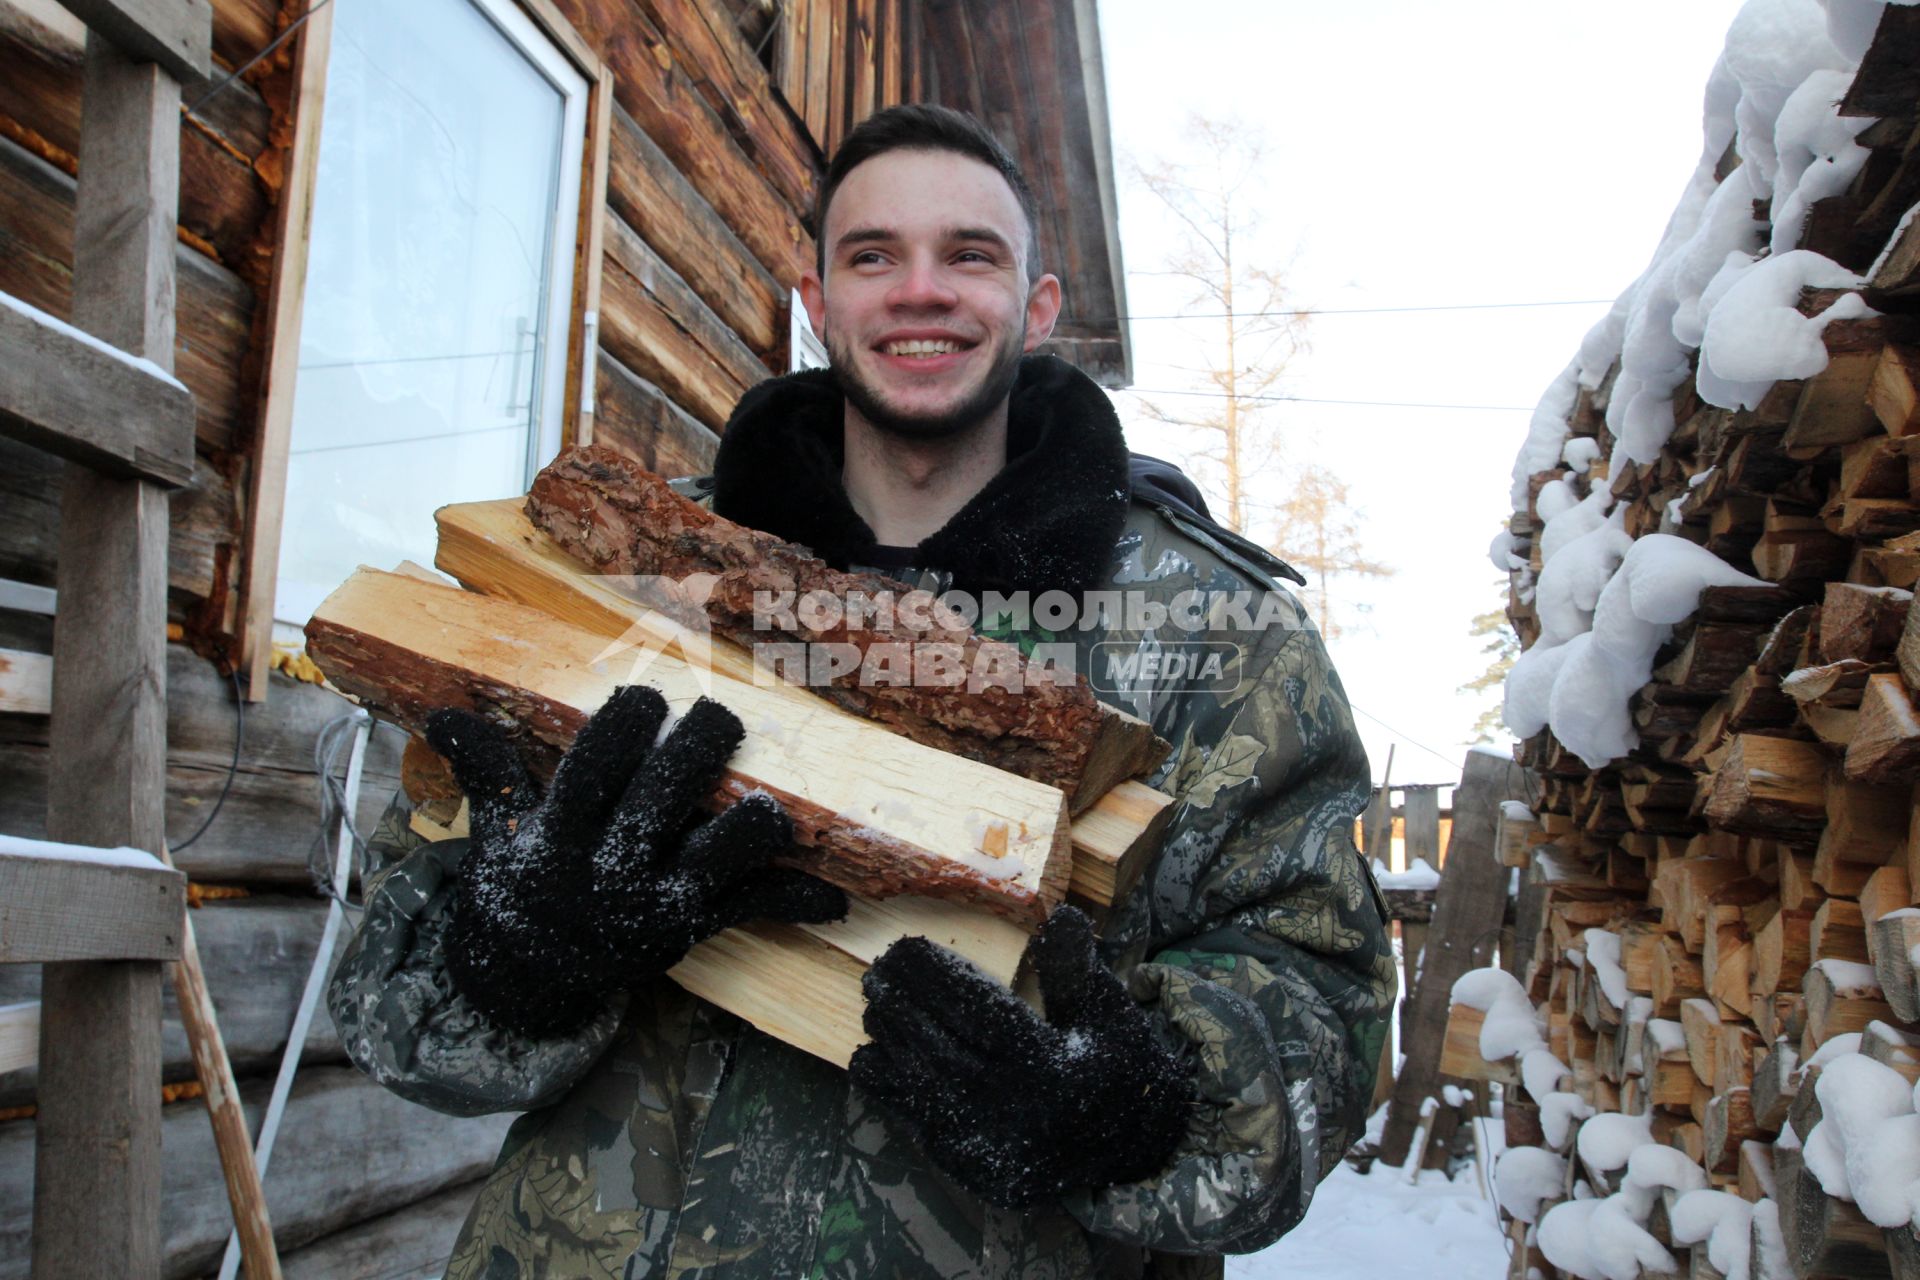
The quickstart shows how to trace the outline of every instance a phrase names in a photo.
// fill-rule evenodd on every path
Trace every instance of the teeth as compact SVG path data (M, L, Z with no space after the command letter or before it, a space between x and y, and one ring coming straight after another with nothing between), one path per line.
M950 340L912 340L888 343L886 347L887 354L895 356L909 356L926 357L953 353L961 350L960 343Z

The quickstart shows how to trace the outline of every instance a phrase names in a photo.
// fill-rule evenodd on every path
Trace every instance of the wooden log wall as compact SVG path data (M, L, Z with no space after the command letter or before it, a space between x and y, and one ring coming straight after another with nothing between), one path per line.
M798 0L773 14L752 0L524 0L566 21L612 74L598 350L594 351L595 440L669 476L705 470L732 404L748 385L786 368L790 292L815 255L809 222L825 154L871 110L926 95L919 0ZM175 856L202 900L194 913L211 992L249 1103L264 1095L325 915L307 866L321 829L312 751L318 730L346 707L335 695L275 673L265 703L249 710L241 759L231 779L235 699L224 671L240 656L248 499L260 447L268 301L291 141L295 37L211 97L189 85L182 119L176 371L197 401L194 481L171 498L168 831L176 845L197 827L225 788L224 808L202 838ZM501 1120L451 1121L394 1099L352 1072L323 1013L302 1048L303 1067L267 1186L289 1276L346 1274L377 1259L379 1274L437 1269L501 1135ZM54 0L0 0L0 289L62 318L70 316L73 214L83 30ZM165 1128L167 1275L199 1274L224 1241L223 1196L201 1104L190 1097L170 1104ZM59 486L55 465L35 452L0 442L0 577L53 587ZM25 1273L35 1072L0 1073L0 1280ZM0 712L0 831L43 835L48 725L43 716ZM247 63L308 8L307 0L212 0L216 77ZM383 729L371 747L356 821L369 832L399 781L399 738ZM0 646L43 654L51 648L49 619L0 610ZM1078 37L1045 43L1026 73L1079 76ZM194 1079L170 1001L162 1078L176 1087ZM0 973L0 1004L33 998L37 974ZM989 41L1019 34L1004 23L975 40L987 64ZM1029 145L1010 116L995 123L1007 140ZM1020 116L1046 107L1021 98Z
M1652 1140L1683 1150L1701 1188L1723 1188L1750 1204L1751 1276L1916 1276L1912 1224L1882 1229L1815 1175L1801 1152L1822 1112L1815 1083L1840 1060L1862 1055L1911 1083L1920 1079L1920 1013L1912 945L1920 893L1920 735L1912 700L1920 684L1920 470L1908 470L1920 429L1913 373L1920 334L1920 239L1897 221L1920 195L1920 88L1910 74L1920 43L1920 13L1890 8L1842 111L1880 117L1858 139L1873 152L1851 189L1814 206L1800 244L1862 273L1880 259L1864 295L1881 314L1828 327L1829 368L1804 382L1781 382L1755 410L1712 408L1683 386L1676 401L1678 428L1655 462L1606 473L1613 444L1604 421L1612 379L1577 398L1570 434L1596 438L1599 460L1578 477L1561 468L1532 477L1531 493L1555 478L1612 487L1632 536L1657 531L1669 503L1681 498L1679 533L1774 586L1710 588L1661 654L1632 706L1640 743L1627 757L1590 769L1544 731L1516 751L1543 780L1535 819L1511 822L1501 845L1510 864L1525 868L1517 942L1505 965L1544 1020L1545 1046L1569 1074L1479 1059L1482 1010L1454 1005L1445 1069L1508 1081L1508 1140L1564 1156L1565 1184L1524 1221L1509 1220L1514 1276L1560 1275L1530 1225L1584 1181L1599 1196L1620 1188L1625 1170L1604 1166L1620 1143L1581 1140L1582 1128L1639 1116ZM1663 1186L1645 1227L1682 1274L1717 1276L1705 1243L1676 1232L1666 1214L1683 1187ZM1542 523L1531 503L1510 528L1537 572ZM1540 631L1517 577L1509 614L1529 645ZM1809 290L1801 309L1811 315L1834 296Z

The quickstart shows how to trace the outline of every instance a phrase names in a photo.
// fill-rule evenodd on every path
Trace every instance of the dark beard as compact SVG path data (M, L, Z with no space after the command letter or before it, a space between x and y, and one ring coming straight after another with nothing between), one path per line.
M961 435L984 420L1010 393L1017 378L1023 351L1023 341L1010 342L999 362L987 374L973 394L947 412L932 416L903 414L886 405L858 375L854 362L828 341L831 373L847 402L876 430L908 441L938 441Z

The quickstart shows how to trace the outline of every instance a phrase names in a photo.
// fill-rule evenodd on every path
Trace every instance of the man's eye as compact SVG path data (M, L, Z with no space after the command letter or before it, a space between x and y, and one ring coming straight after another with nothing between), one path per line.
M876 251L868 250L855 253L850 260L851 265L855 266L876 264L882 261L882 256Z
M956 262L991 264L993 260L986 252L978 250L963 250L956 257Z

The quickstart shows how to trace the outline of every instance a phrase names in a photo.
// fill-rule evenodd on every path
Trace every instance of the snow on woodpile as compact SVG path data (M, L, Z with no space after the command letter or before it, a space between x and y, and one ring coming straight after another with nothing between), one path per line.
M1869 0L1750 0L1738 14L1705 92L1701 157L1647 266L1545 390L1512 467L1512 518L1489 551L1510 578L1509 613L1526 647L1507 679L1505 716L1538 783L1500 848L1521 879L1512 952L1455 985L1445 1067L1501 1086L1508 1141L1493 1181L1516 1261L1510 1274L1607 1280L1686 1274L1753 1280L1820 1275L1920 1275L1920 619L1920 150L1920 5Z
M1515 521L1490 547L1494 564L1513 575L1514 602L1529 646L1507 681L1506 717L1523 740L1549 728L1559 744L1593 768L1631 753L1639 740L1629 700L1653 678L1654 658L1711 588L1766 585L1736 545L1713 545L1708 511L1720 493L1699 491L1714 461L1702 449L1702 414L1761 412L1777 388L1822 376L1834 363L1831 346L1853 347L1863 330L1887 319L1870 302L1867 268L1905 225L1882 217L1878 244L1833 232L1836 205L1855 199L1874 151L1860 143L1876 119L1842 110L1886 7L1875 0L1752 0L1740 11L1706 89L1701 156L1646 270L1622 295L1541 398L1512 470ZM1677 432L1686 437L1684 452L1669 447Z

